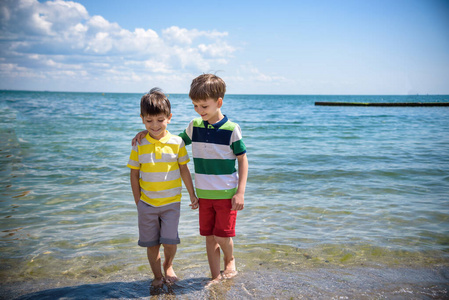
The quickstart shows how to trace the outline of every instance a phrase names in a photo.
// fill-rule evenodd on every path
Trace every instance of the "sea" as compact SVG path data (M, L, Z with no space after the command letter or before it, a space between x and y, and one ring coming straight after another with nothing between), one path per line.
M139 115L141 93L96 93L0 91L0 299L366 299L449 299L449 107L394 107L316 106L316 101L357 102L449 102L449 95L359 96L325 95L225 95L222 112L241 127L249 161L249 171L244 210L238 212L236 235L234 239L238 276L211 286L207 285L210 277L204 238L199 235L198 210L190 210L188 194L184 188L179 229L180 242L174 263L179 282L154 294L149 289L152 276L144 248L138 246L137 214L130 186L128 163L132 138L144 128ZM197 114L187 94L169 94L173 116L167 130L178 135Z

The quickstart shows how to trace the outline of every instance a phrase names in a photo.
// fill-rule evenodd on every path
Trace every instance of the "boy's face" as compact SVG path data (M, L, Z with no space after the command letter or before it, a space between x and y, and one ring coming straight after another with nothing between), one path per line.
M166 129L171 119L172 115L171 113L168 117L164 114L160 114L156 115L150 115L142 116L141 114L142 121L150 135L153 139L159 140L165 136L166 134Z
M204 121L208 121L211 125L219 121L221 116L221 111L220 109L222 105L222 98L218 98L218 100L214 100L213 98L207 98L206 100L192 101L195 111L201 116Z

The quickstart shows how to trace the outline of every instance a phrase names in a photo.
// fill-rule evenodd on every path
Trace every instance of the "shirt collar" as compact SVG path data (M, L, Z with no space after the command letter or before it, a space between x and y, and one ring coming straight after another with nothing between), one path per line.
M171 134L170 135L169 131L166 131L166 135L162 138L159 140L152 138L149 133L147 133L146 138L149 142L153 144L162 143L167 143L170 138Z
M223 119L218 122L214 124L209 124L208 121L203 121L206 129L207 127L208 129L208 125L210 125L214 127L215 128L219 128L228 121L228 119L226 115L224 115Z

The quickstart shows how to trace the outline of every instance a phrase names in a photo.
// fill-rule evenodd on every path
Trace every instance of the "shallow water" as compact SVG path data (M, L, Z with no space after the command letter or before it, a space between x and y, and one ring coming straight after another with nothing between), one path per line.
M408 283L418 283L413 274L428 274L428 285L420 285L411 293L419 299L427 288L442 296L448 279L449 219L449 107L314 107L314 101L404 102L449 102L449 96L296 96L228 95L222 111L241 125L248 150L250 169L244 210L239 212L235 245L240 277L219 286L215 293L229 298L238 297L257 298L262 295L284 298L295 297L313 298L321 293L323 298L350 295L362 296L364 287L376 294L378 278L366 282L358 278L372 272L391 280L406 291L396 295L407 295ZM108 286L108 282L132 282L124 290L140 289L151 278L144 251L136 245L137 235L136 213L129 185L129 170L125 167L129 154L131 137L143 128L139 116L139 94L117 94L1 92L0 97L0 208L0 250L2 287L9 295L73 285L75 292L83 284ZM179 231L182 242L176 258L177 274L186 281L173 294L180 297L213 297L203 289L209 275L203 240L198 234L197 212L189 209L185 193ZM178 134L196 114L187 95L170 95L174 116L168 129ZM332 281L340 292L330 293L326 281L333 274L349 274L347 294L339 278ZM315 274L320 280L314 281L309 274ZM395 295L393 288L384 295ZM400 276L405 269L413 270ZM381 293L370 296L382 298Z

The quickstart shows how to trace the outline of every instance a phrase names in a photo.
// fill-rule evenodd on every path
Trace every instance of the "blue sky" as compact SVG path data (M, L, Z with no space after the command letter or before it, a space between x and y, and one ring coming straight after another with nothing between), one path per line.
M86 0L70 1L0 0L0 89L48 90L53 91L144 92L155 86L159 86L169 93L187 93L191 80L199 74L211 72L221 76L227 83L228 93L265 94L449 94L449 0L401 0L243 1L214 1Z

